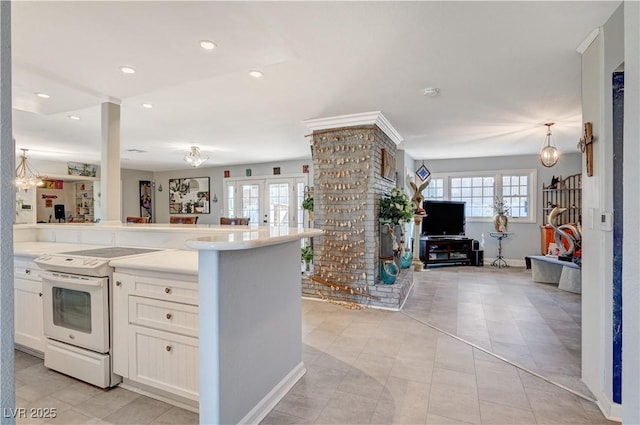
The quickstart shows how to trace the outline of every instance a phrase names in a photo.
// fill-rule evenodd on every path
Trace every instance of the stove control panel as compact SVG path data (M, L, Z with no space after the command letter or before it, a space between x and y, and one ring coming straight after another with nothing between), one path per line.
M90 276L107 276L110 274L109 259L76 256L61 254L48 254L37 257L34 261L41 269L53 271Z

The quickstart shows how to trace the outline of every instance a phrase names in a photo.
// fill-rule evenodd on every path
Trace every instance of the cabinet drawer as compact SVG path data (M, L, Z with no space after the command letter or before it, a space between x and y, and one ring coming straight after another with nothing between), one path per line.
M198 337L198 307L184 304L134 296L130 296L128 304L129 306L129 319L130 323L134 324L195 337Z
M199 358L198 339L131 325L129 329L129 345L132 351L132 356L130 361L129 378L135 381L184 397L194 400L198 400L199 388Z
M167 301L177 302L195 305L198 305L198 286L197 282L190 282L131 275L126 275L127 282L130 282L130 294L139 296L159 299Z
M41 282L40 274L39 274L41 270L39 268L35 263L28 261L24 261L14 260L14 278L18 279L18 278L26 280L36 281Z

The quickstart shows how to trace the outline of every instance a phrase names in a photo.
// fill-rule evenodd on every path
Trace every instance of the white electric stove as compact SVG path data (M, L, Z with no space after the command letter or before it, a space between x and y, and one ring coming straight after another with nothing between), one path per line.
M161 250L145 248L119 247L106 247L100 248L43 255L34 260L43 271L41 275L43 282L44 333L47 340L45 347L45 366L103 388L114 386L121 382L121 377L112 373L111 360L112 322L113 312L111 283L113 271L108 262L112 259L150 254Z

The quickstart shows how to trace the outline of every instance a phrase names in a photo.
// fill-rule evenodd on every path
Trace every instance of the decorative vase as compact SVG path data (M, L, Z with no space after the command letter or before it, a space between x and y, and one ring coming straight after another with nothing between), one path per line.
M407 252L401 257L400 262L400 264L401 268L406 269L410 267L411 267L413 256L411 252Z
M507 230L508 224L508 220L507 216L502 213L497 213L494 217L494 225L497 232L506 232Z
M381 279L384 284L393 284L396 280L399 270L399 269L396 265L393 260L383 260L380 267L381 267L380 274Z

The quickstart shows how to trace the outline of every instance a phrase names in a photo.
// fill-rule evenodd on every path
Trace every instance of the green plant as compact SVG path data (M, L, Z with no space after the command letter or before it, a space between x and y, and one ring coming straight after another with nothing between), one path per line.
M304 261L306 263L310 263L313 259L314 254L313 249L311 245L309 245L302 248L301 253L301 257Z
M405 194L405 193L398 188L394 187L389 194L384 195L380 202L380 207L379 220L382 222L386 222L394 224L400 224L409 222L413 219L414 213L414 205Z
M303 210L312 211L314 210L314 200L313 196L308 196L303 200L302 205Z

